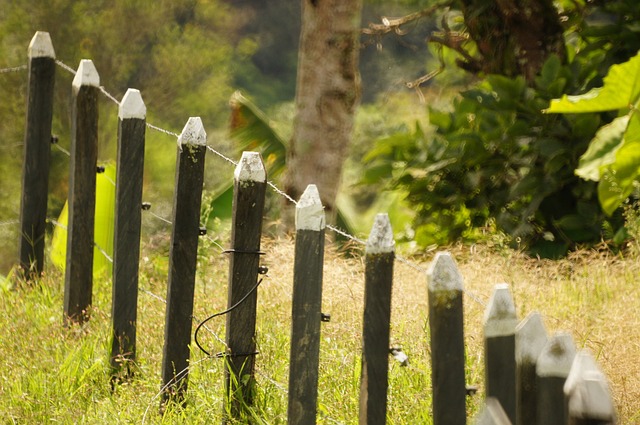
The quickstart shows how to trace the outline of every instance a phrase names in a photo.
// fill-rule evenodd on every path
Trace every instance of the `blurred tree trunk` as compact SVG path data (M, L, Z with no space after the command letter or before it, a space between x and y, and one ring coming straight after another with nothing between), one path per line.
M333 222L336 214L335 201L341 178L342 167L352 133L354 115L360 96L358 65L360 17L363 0L302 0L302 26L300 40L296 94L296 113L294 121L293 133L288 152L288 168L285 183L286 192L297 201L308 184L316 184L326 210L328 222ZM284 224L291 228L293 215L287 206L283 216Z
M565 54L563 31L553 0L461 0L461 7L470 37L474 40L478 48L479 60L460 62L461 67L475 73L479 72L497 74L513 77L521 74L530 82L540 70L544 62L550 54L558 54L562 60Z

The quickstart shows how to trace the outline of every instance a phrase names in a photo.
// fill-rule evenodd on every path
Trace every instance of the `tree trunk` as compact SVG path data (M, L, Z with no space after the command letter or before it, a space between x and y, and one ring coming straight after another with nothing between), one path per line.
M551 0L462 0L462 9L470 37L476 42L480 59L473 62L461 62L460 66L468 71L499 74L511 77L522 75L529 81L533 80L550 54L556 54L564 58L564 49L563 30L560 24L558 13Z
M337 192L340 184L342 167L352 132L355 111L360 97L358 66L360 17L363 0L302 0L302 25L299 50L296 95L296 113L293 132L288 154L288 168L285 182L287 194L297 200L309 183L318 187L322 202L326 209L327 221L334 222L336 212L335 205ZM293 216L290 207L283 215L286 226L291 227Z

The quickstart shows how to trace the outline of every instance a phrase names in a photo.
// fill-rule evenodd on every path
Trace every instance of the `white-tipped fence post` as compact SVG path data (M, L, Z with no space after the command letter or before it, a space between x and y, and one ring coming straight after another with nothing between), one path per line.
M433 421L434 425L466 424L465 356L463 322L463 283L462 278L453 259L449 253L439 252L435 257L428 272L429 322L431 339L430 343L432 368L433 408Z
M614 425L617 421L614 405L607 380L605 376L588 350L581 350L575 357L570 371L564 386L564 392L568 415L568 425Z
M485 405L473 423L476 425L510 425L512 424L499 401L493 397L488 397L485 401Z
M50 158L51 133L53 109L53 96L55 77L55 54L49 33L38 31L32 39L28 49L29 67L29 78L27 96L26 130L24 140L24 155L22 175L22 191L20 215L21 227L21 234L19 242L19 256L20 266L25 277L30 280L42 275L44 266L45 230L46 222Z
M116 186L112 300L112 342L110 363L115 372L126 368L127 375L131 373L129 362L136 359L136 331L141 220L142 196L146 119L146 108L139 91L135 89L129 89L124 96L119 107Z
M516 367L516 425L535 425L537 412L537 381L536 368L537 360L548 340L547 333L542 320L542 316L537 312L532 312L521 322L516 327L515 345Z
M486 397L496 397L512 423L515 423L516 395L515 334L517 320L514 302L507 284L497 284L491 297L485 313L484 322L485 372Z
M190 117L178 139L178 150L175 180L175 190L173 208L173 224L169 257L169 272L162 367L163 389L163 403L172 398L182 404L187 388L192 322L198 241L200 230L200 214L206 147L206 134L200 117Z
M100 81L96 68L91 60L82 60L72 83L73 102L72 109L71 150L68 207L67 243L66 254L64 308L65 323L74 322L83 322L88 319L88 310L92 302L95 207L98 140L98 96Z
M537 421L538 425L546 424L551 425L555 424L564 425L567 420L563 391L564 384L569 373L576 353L575 345L570 334L566 333L557 333L551 337L539 355L536 368L538 393L537 398L538 405L537 414Z
M361 367L359 421L361 425L386 424L388 377L388 365L390 337L391 300L393 273L393 267L395 255L395 244L388 214L377 214L371 232L366 244L365 259L365 288L363 334L362 363Z
M320 336L323 267L325 232L325 214L316 185L308 185L296 207L296 235L292 311L292 325L290 359L288 405L288 423L292 425L308 425L316 423L318 377Z
M255 338L258 276L259 272L261 235L266 189L266 171L260 154L256 152L244 152L234 174L234 187L232 221L230 259L229 269L228 308L235 306L227 315L226 328L226 341L228 349L225 373L225 392L228 411L232 419L239 419L243 410L243 405L252 405L255 382L254 371L256 348Z

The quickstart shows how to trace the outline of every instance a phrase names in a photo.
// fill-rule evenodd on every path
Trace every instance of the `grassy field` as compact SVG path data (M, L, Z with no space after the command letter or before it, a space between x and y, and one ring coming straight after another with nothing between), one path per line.
M169 408L162 417L158 411L166 287L167 243L162 240L143 250L138 317L138 359L136 379L110 390L108 362L111 288L108 279L97 279L94 284L94 307L91 320L84 326L67 329L62 326L63 277L53 270L34 288L19 284L11 290L6 282L0 292L0 360L0 408L3 423L164 423L213 423L221 421L223 384L221 360L209 358L193 349L186 409ZM481 389L468 403L468 416L475 415L483 395L482 319L486 303L496 283L510 283L520 319L533 310L541 312L549 332L569 331L578 347L591 349L610 381L621 425L640 423L640 291L636 279L640 272L640 262L637 254L616 255L606 251L582 251L560 261L547 261L528 258L510 249L489 245L451 247L465 282L465 335L467 346L467 382ZM363 289L363 264L361 256L347 257L329 249L326 256L323 311L331 315L331 322L322 324L319 424L357 424L358 407L359 366ZM409 367L390 361L389 424L430 424L430 378L426 278L422 272L397 261L395 268L391 332L393 343L401 345L409 357ZM257 378L256 423L285 424L286 418L293 242L285 239L265 242L263 263L270 267L268 275L259 290ZM196 289L195 326L202 318L226 308L227 258L212 244L201 248ZM215 353L225 349L212 333L224 336L224 317L208 323L211 332L203 333L203 344ZM426 269L434 251L412 261Z

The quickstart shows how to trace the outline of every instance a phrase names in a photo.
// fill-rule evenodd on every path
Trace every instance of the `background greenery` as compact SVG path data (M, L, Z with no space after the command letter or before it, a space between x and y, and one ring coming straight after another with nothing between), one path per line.
M556 3L565 35L564 57L549 56L539 76L530 80L511 75L466 73L457 66L458 53L428 41L431 34L466 34L459 2L452 1L433 13L403 26L400 34L362 36L361 65L363 95L339 201L345 226L362 236L368 229L374 212L388 209L399 238L422 248L461 239L476 241L490 228L510 235L512 246L524 246L532 254L557 258L575 247L603 242L620 247L627 237L621 208L607 216L599 205L596 184L573 174L597 129L617 117L617 110L583 115L550 115L542 113L552 99L568 94L581 94L600 86L611 65L625 61L640 49L640 6L633 1L564 1ZM178 133L189 116L202 116L212 146L233 158L245 146L264 148L261 130L242 138L228 132L234 125L232 95L237 89L256 106L262 128L269 127L284 153L291 130L300 3L282 0L266 3L253 0L229 1L136 2L38 1L15 2L4 0L0 2L0 67L26 64L26 47L36 29L50 31L58 59L74 68L81 58L93 59L106 89L119 99L129 86L139 88L148 107L148 122ZM17 227L26 80L25 71L0 74L1 115L5 123L0 128L0 172L7 176L0 187L0 217L3 240L0 272L7 273L17 246ZM154 213L167 217L170 213L176 147L170 136L151 130L147 132L144 200L152 202ZM71 74L58 67L53 131L64 149L69 145L69 102ZM63 152L53 149L48 216L57 217L66 197L68 160ZM384 16L399 16L430 6L435 2L414 0L380 1L365 1L363 26ZM101 96L100 161L115 158L116 105ZM211 195L214 217L223 204L217 198L228 186L231 172L220 172L220 164L210 156L205 188ZM415 92L404 85L444 65L444 71ZM278 202L271 199L269 223L278 223ZM468 38L463 45L472 55L478 49ZM632 209L636 195L632 192L626 206Z

